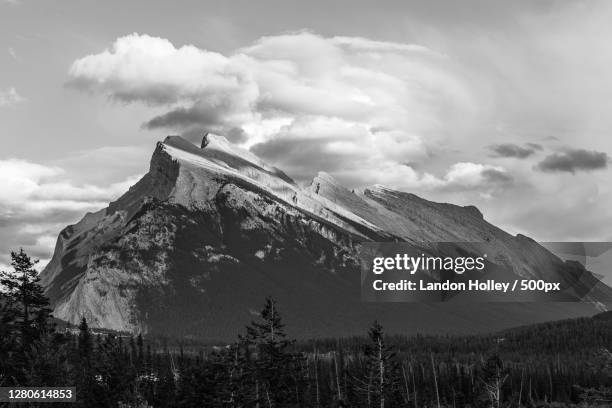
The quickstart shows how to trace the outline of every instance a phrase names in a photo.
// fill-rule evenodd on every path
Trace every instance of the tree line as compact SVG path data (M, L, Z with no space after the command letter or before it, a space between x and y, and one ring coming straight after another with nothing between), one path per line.
M13 271L0 274L0 386L76 386L77 407L258 407L362 407L367 408L404 407L424 408L431 407L531 407L612 406L612 322L610 317L577 319L531 326L494 334L474 336L386 336L379 322L374 322L364 337L299 341L290 338L282 321L279 306L272 298L266 298L261 312L231 344L213 346L182 343L171 351L168 340L115 333L93 333L84 317L77 330L59 330L54 320L32 259L22 250L11 254Z

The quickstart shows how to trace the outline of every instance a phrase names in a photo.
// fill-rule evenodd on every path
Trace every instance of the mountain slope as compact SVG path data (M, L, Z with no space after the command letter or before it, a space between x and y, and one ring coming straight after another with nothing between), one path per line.
M487 242L486 250L496 262L513 264L516 274L527 277L546 277L546 273L566 267L561 260L525 236L514 237L486 222L476 208L429 202L414 195L377 186L357 191L348 190L328 175L320 172L308 187L301 188L283 172L262 162L249 152L231 145L222 137L208 135L200 148L179 137L168 137L155 148L148 173L123 196L103 210L85 216L82 221L61 231L52 260L42 274L57 317L75 323L84 315L96 327L215 339L231 338L250 320L266 295L276 296L294 333L303 336L331 336L358 333L374 319L379 319L392 331L467 332L497 329L528 323L595 313L591 304L489 304L484 308L478 304L370 304L361 302L357 250L364 241L407 241L426 247L426 242L441 241L473 242Z

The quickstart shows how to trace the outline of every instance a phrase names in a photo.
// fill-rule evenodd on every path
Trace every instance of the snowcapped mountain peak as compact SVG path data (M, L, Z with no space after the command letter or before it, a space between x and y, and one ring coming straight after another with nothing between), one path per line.
M320 171L309 187L302 189L293 180L280 170L267 164L250 152L232 144L225 137L207 134L205 147L201 148L178 136L167 137L161 145L164 152L178 162L186 165L198 173L190 177L191 184L203 184L202 177L224 178L233 182L238 181L248 184L299 210L315 215L343 228L351 229L355 233L359 233L347 224L347 220L372 230L380 230L374 224L355 214L351 209L351 197L355 195L343 186L330 175ZM185 197L178 199L179 203L185 201Z
M323 171L319 171L313 180L318 179L324 180L327 182L334 184L339 184L335 178L328 173L327 173Z
M344 185L331 175L323 171L319 171L315 177L312 180L310 184L307 188L312 191L317 191L322 194L326 191L329 192L333 191L335 195L340 191L346 192L348 190Z
M347 188L327 173L319 172L308 187L302 188L281 171L265 163L249 151L234 145L222 136L205 133L202 142L195 144L179 136L170 136L157 144L148 173L116 201L97 213L86 215L81 222L64 229L59 236L53 258L43 272L43 281L57 317L77 324L84 315L93 326L122 330L212 338L222 332L235 334L249 309L261 300L261 295L270 293L281 300L291 318L304 319L300 327L312 327L328 336L330 327L337 328L338 335L350 335L346 323L353 322L359 327L374 319L373 310L359 299L359 248L366 241L448 242L488 242L487 253L496 255L490 259L510 259L520 277L541 277L571 268L532 241L514 237L485 221L477 208L428 201L415 195L378 185L358 191ZM389 314L390 322L400 333L408 316L414 316L412 304ZM439 328L456 322L456 305L451 314L440 319ZM330 313L338 305L337 298L346 299L347 306Z
M375 184L371 186L367 188L367 189L371 191L382 192L391 192L396 191L391 188L382 184Z
M219 165L233 168L236 170L247 167L259 168L267 172L274 173L283 173L274 167L268 165L248 150L235 145L230 142L223 136L205 132L200 147L180 136L170 136L166 137L162 145L164 151L169 154L175 159L196 164L207 165L201 159L205 159Z
M394 195L399 192L391 188L382 184L375 184L357 189L357 193L361 196L365 196L365 195L382 198L390 195Z

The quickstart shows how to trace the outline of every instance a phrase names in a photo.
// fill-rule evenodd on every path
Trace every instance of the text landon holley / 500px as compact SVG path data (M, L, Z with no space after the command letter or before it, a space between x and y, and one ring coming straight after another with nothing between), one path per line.
M452 282L448 281L440 282L425 282L421 280L417 282L403 279L395 282L385 282L382 280L377 280L373 281L373 289L376 291L470 291L493 291L506 292L519 290L524 291L552 292L561 290L560 283L550 282L546 282L542 280L515 280L513 283L509 282L497 282L491 279L483 281L477 280L470 280L467 282Z

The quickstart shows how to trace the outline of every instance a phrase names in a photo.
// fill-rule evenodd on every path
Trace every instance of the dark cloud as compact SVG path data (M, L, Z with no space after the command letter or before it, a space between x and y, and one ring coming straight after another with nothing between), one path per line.
M416 162L406 161L408 162L403 162L399 164L412 168L413 170L417 170L421 169L421 164Z
M226 99L219 101L199 101L188 107L180 107L172 110L164 114L157 116L143 124L143 127L147 129L157 129L161 128L170 129L185 129L198 126L213 131L218 132L218 128L223 126L232 109L232 103Z
M506 184L514 182L512 176L505 172L495 169L490 168L488 169L484 169L481 173L484 179L487 183L494 184Z
M193 107L187 108L181 107L164 114L157 116L150 120L144 123L143 127L147 129L168 128L180 127L181 128L197 125L205 125L209 124L212 117L210 116L211 112L199 111Z
M526 143L528 144L526 145L535 150L543 150L543 146L539 144L535 143Z
M150 105L164 105L177 102L177 98L170 87L164 86L151 86L144 90L140 90L134 93L134 89L118 89L109 94L109 98L114 101L125 103L129 103L145 101ZM90 78L70 77L64 85L67 89L71 89L80 91L89 92L93 91L96 87L100 87L100 83L96 84Z
M382 132L387 132L392 130L392 129L387 127L381 126L373 126L370 128L370 132L373 134L379 133Z
M506 143L504 144L500 144L488 146L488 147L492 152L492 156L494 157L513 158L524 159L534 154L536 150L541 150L541 146L536 144L530 143L525 147L510 143Z
M224 135L230 142L239 144L242 143L246 142L248 140L248 136L245 131L241 128L237 127L233 127L226 131Z
M290 139L278 138L265 142L256 144L249 149L259 157L270 162L286 171L292 177L298 180L303 181L309 179L318 171L332 172L352 167L352 157L342 155L335 152L326 151L326 144L334 141L329 139Z
M582 149L572 149L565 152L550 154L537 164L536 168L541 171L548 172L569 172L574 173L577 171L589 171L606 168L609 161L609 156L604 152L590 151Z

